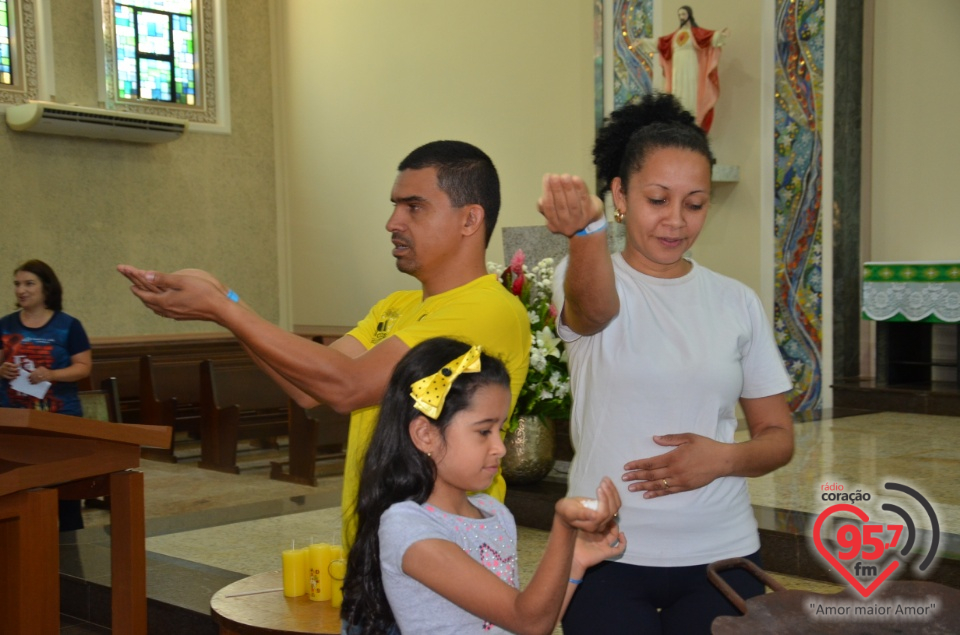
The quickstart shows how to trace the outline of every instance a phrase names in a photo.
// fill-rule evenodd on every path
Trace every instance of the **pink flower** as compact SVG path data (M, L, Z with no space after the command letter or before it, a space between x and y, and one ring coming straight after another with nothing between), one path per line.
M558 311L556 307L552 304L550 304L548 308L549 314L551 317L556 318L558 315Z
M521 249L518 249L515 253L510 262L509 268L514 274L518 275L522 274L523 267L525 259L525 256Z
M516 277L513 282L511 291L515 296L520 296L522 292L525 280L524 276L521 274Z

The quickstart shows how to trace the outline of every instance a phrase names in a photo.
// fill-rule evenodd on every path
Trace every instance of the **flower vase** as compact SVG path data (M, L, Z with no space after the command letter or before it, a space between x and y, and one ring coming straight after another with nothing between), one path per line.
M525 485L538 482L549 474L554 464L555 438L555 430L553 422L536 415L521 415L515 430L506 434L504 441L506 453L501 462L501 469L504 479L508 485Z

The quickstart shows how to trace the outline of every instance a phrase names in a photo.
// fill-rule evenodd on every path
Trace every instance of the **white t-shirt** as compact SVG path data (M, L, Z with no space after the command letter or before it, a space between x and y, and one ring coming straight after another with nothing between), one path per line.
M629 545L620 562L648 566L685 566L706 564L720 559L747 555L759 549L757 528L744 477L722 477L699 489L645 500L640 492L630 492L621 478L626 462L664 454L673 448L654 444L653 435L693 433L731 444L737 427L736 406L740 398L758 398L786 392L792 387L757 295L745 285L694 263L691 272L680 278L664 279L647 276L630 267L619 253L612 256L621 312L599 333L581 337L560 321L559 334L568 344L572 397L571 440L576 452L570 468L569 495L593 496L602 476L609 476L618 486L623 504L618 516ZM566 259L555 274L554 303L562 308Z
M382 515L379 533L382 579L386 595L401 633L421 633L458 635L464 633L506 633L506 631L464 610L403 572L402 563L405 552L416 542L431 539L447 540L454 543L509 585L519 589L516 543L517 532L514 519L507 508L489 495L479 494L470 497L471 503L486 516L482 519L474 519L447 513L426 502L422 505L409 501L394 504ZM469 586L469 579L455 582Z

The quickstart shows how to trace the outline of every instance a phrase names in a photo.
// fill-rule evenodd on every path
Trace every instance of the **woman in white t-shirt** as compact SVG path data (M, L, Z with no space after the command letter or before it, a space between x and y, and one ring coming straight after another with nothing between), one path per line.
M571 465L569 495L576 496L601 474L621 473L621 529L632 538L623 557L591 567L563 619L565 634L595 633L597 615L603 615L605 633L708 633L715 616L739 613L705 578L707 564L730 557L748 557L759 564L759 538L744 478L763 475L789 462L793 451L792 419L784 394L791 386L759 299L752 290L685 257L703 227L710 204L712 155L706 137L672 95L653 95L613 112L598 135L593 154L604 191L611 190L617 221L625 224L625 250L612 256L608 253L602 202L590 194L580 177L546 175L539 207L551 231L569 237L569 260L556 274L555 304L561 308L559 332L568 345L574 401L570 434L576 453ZM763 585L741 570L724 574L737 592L745 598L763 593ZM751 440L734 443L737 404L745 414Z

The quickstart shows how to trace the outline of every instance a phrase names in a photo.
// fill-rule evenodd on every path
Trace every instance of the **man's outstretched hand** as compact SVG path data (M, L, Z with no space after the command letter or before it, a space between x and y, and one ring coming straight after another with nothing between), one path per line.
M142 301L145 306L160 316L178 320L197 320L219 322L219 316L225 302L231 302L227 297L228 289L223 283L206 271L195 269L185 269L172 273L164 273L140 269L129 265L118 265L117 270L132 282L131 291Z

